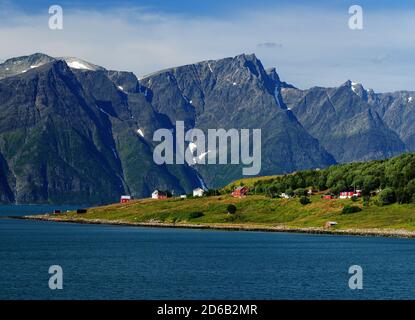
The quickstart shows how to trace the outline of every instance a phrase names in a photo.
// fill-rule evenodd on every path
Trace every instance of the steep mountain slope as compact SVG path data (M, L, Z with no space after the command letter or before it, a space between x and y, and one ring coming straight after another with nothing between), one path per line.
M18 202L65 202L76 197L82 202L87 201L101 202L108 197L112 198L124 189L122 177L118 176L119 163L112 151L113 143L104 118L94 110L73 74L64 62L58 61L41 66L18 76L6 78L0 82L1 117L0 122L0 149L12 174L6 183L14 192L14 199Z
M325 88L315 87L308 90L301 90L290 88L282 88L282 98L287 107L291 109L308 132L319 140L323 147L335 157L336 161L343 163L348 162L387 158L407 151L405 144L400 139L397 133L386 125L372 105L376 99L372 92L364 90L362 86L349 81L337 88Z
M323 168L338 162L349 162L390 157L415 148L415 128L412 124L415 117L414 94L409 92L378 94L350 81L337 88L315 88L300 90L281 80L274 68L266 70L254 55L244 55L212 61L207 61L160 71L138 80L132 72L112 71L81 59L69 57L55 58L42 54L9 59L0 65L0 203L105 203L117 201L121 194L128 193L136 197L147 197L155 188L171 190L175 194L182 194L200 186L219 187L242 177L242 168L251 164L227 165L178 164L156 165L153 159L153 151L157 144L152 137L157 129L168 129L176 136L175 121L184 121L186 131L195 127L207 134L208 129L262 129L261 175L286 173L309 168ZM213 152L206 147L205 159Z
M136 131L136 123L131 115L126 94L120 91L108 76L114 74L102 68L96 71L71 69L63 60L54 60L25 72L15 69L16 75L8 77L0 81L0 163L1 175L0 182L1 201L6 202L29 203L100 203L116 201L122 193L128 192L138 197L148 196L156 187L164 188L180 193L200 185L196 172L191 168L169 169L165 166L158 166L153 163L151 146ZM142 94L142 104L145 104L145 98Z
M82 70L75 70L76 77L90 97L109 121L115 143L115 148L119 156L129 192L136 196L148 196L156 188L172 190L175 194L188 192L201 184L196 171L186 165L179 166L175 165L157 166L153 160L153 151L154 145L152 140L153 132L158 129L166 126L162 117L155 112L145 96L140 90L140 86L136 77L132 73L108 71L100 71L94 72ZM117 82L115 86L113 81Z
M289 172L304 168L325 167L335 162L331 155L321 148L317 140L310 136L297 120L293 114L281 107L275 94L278 88L277 78L273 78L267 74L259 60L253 55L241 55L234 58L228 58L215 61L209 61L165 70L142 79L141 85L149 89L151 93L151 103L157 112L166 115L172 124L178 121L184 121L186 129L197 128L202 130L207 137L207 129L223 128L227 130L232 128L257 129L262 129L262 166L261 175L265 174ZM219 166L207 165L198 165L197 170L201 173L208 185L218 187L242 176L242 170L240 165L235 166L223 165Z
M386 124L396 132L398 133L401 139L407 146L410 151L415 151L415 92L401 91L400 92L377 94L375 100L371 102L373 106L381 116L385 124Z

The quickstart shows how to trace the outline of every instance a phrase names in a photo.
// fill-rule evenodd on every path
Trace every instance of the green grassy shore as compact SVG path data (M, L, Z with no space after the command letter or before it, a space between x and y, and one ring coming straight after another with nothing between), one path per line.
M314 195L310 197L311 203L307 205L302 205L297 198L287 199L271 198L260 195L251 195L244 198L234 198L229 195L222 195L214 197L192 198L185 199L173 198L166 200L156 200L150 199L136 200L126 204L116 204L88 209L87 214L79 214L72 212L55 215L51 214L47 215L27 217L25 218L63 222L112 224L163 227L206 228L236 230L251 230L346 234L384 236L415 237L415 204L394 204L380 207L373 204L364 207L361 199L354 203L349 199L336 199L328 200L322 199L320 195ZM359 206L363 211L350 214L343 214L342 210L345 205ZM237 210L235 214L227 214L227 208L229 204L235 205ZM334 221L338 224L328 229L324 227L327 221Z

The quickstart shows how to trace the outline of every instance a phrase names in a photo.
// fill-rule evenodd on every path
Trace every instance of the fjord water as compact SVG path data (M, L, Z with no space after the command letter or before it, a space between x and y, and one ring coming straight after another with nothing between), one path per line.
M141 228L97 225L81 225L7 219L0 219L0 299L399 299L415 299L415 240L365 237L327 236L278 233L205 231L198 230ZM363 290L350 291L348 268L355 264L360 265L364 270ZM49 275L48 270L51 265L60 265L63 269L63 290L50 290L48 286ZM52 208L48 207L29 206L14 208L15 214L22 209L27 213L43 211L50 212ZM10 209L1 206L3 216L10 215Z

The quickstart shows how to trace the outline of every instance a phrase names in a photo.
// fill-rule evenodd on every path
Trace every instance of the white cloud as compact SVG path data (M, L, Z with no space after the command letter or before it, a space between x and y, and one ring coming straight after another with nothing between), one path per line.
M0 59L37 52L42 52L55 56L75 56L111 69L134 71L139 76L165 68L210 59L215 59L244 53L256 53L267 68L275 65L282 79L304 88L316 85L334 86L353 78L378 91L385 91L401 89L415 90L412 75L415 71L415 65L412 61L415 50L415 24L413 12L384 12L366 13L363 32L348 30L348 11L340 12L320 9L291 7L283 9L269 8L263 11L235 13L231 16L216 18L166 14L148 11L144 9L122 9L110 12L64 11L64 31L53 31L48 29L48 14L38 15L26 15L9 9L7 13L0 16L0 38L2 42L0 49ZM262 45L274 43L279 46ZM372 63L379 60L383 63Z

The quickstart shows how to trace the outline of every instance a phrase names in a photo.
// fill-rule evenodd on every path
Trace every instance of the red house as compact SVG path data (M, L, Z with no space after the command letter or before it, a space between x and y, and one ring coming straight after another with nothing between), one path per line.
M155 190L152 194L152 199L157 199L161 200L169 198L168 197L167 193L159 190Z
M324 194L323 199L329 200L334 199L333 195L325 195Z
M128 195L123 195L122 197L121 195L120 202L121 203L127 203L131 201L132 199L132 197Z
M249 190L248 187L242 186L241 186L237 188L232 192L232 196L236 198L241 198L246 196Z

